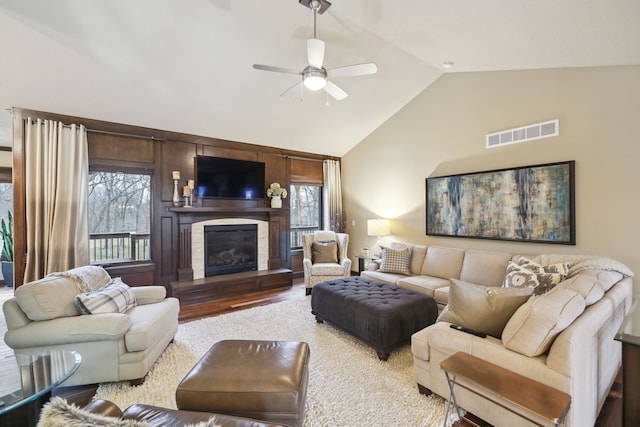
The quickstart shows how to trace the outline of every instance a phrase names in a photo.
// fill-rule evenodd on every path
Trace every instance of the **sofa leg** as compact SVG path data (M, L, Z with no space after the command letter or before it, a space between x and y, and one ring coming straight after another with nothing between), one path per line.
M419 393L424 394L422 395L428 396L432 394L432 391L426 387L420 384L417 384Z
M305 295L307 296L311 295L312 291L312 288L305 288Z
M143 384L145 382L146 376L145 377L129 380L131 386L139 386Z
M324 323L324 320L318 316L316 314L315 318L317 323Z

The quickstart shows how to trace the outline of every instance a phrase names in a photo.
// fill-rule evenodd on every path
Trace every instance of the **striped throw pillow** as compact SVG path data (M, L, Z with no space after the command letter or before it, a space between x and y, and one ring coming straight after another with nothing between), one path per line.
M136 300L135 295L129 286L122 282L120 278L115 278L110 280L108 284L101 288L93 292L81 293L76 295L76 305L81 314L118 313L124 313L136 305Z

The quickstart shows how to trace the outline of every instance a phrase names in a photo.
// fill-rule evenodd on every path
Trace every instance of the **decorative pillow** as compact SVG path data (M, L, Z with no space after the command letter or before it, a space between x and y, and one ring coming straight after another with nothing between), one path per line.
M135 295L128 285L122 282L120 278L114 278L104 287L96 291L76 295L76 304L79 311L83 314L116 313L123 313L136 305Z
M400 249L395 249L387 247L381 247L381 264L380 271L387 273L394 273L406 275L410 275L410 263L412 251L412 247L407 247Z
M114 427L148 427L152 425L144 421L140 421L129 419L124 419L96 414L82 409L72 404L70 404L64 399L60 397L54 397L43 407L37 427L82 427L91 426ZM208 422L204 422L188 425L192 427L219 427L213 416Z
M536 263L530 262L521 263L527 258L521 257L517 263L510 261L507 266L507 272L503 283L503 287L531 287L535 289L533 294L538 295L547 292L562 281L567 276L568 266L565 264L556 264L548 266L542 266Z
M518 265L532 271L540 271L546 273L558 273L563 275L567 275L569 270L569 263L559 263L547 265L545 266L535 262L534 261L520 255L517 262Z
M504 347L530 357L538 356L548 351L554 339L576 319L585 309L584 298L576 291L560 288L556 288L546 294L534 297L520 307L507 323L502 334L502 340Z
M486 287L450 278L448 304L440 315L437 321L444 321L461 326L499 338L505 326L515 311L530 298L533 292L533 288L514 288Z
M312 242L312 263L338 263L338 258L337 254L338 250L337 242L333 240L331 241L316 241Z

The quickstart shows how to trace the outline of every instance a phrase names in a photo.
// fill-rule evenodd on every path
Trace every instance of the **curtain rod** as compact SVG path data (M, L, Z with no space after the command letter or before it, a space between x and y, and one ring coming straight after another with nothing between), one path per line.
M139 135L124 133L119 132L107 131L92 129L87 128L87 132L102 134L118 136L129 137L134 138L147 139L155 141L166 141L166 139L164 138L160 138L153 136L149 136Z
M143 139L147 139L155 141L166 141L166 138L160 138L153 136L148 136L132 134L119 132L107 131L86 128L85 126L87 132L117 136L118 136ZM73 125L68 125L60 122L63 127L69 128ZM36 124L38 122L34 119L30 119L32 124ZM43 120L48 120L46 119L40 119Z

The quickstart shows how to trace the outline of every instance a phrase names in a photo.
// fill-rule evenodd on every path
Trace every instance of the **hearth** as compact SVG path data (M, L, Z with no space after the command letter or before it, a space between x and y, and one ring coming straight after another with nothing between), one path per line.
M205 225L204 230L204 243L205 277L256 270L258 269L258 226L254 224L229 224L227 225Z

